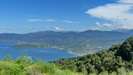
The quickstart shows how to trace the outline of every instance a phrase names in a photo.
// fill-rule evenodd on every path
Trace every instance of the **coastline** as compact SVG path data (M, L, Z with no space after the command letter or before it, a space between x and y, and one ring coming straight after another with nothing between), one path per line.
M71 50L68 50L68 53L73 54L80 56L84 56L81 54L72 52Z
M20 44L16 44L16 45L9 48L50 48L62 50L67 50L69 52L67 53L74 54L80 56L84 55L83 54L77 53L72 52L72 50L68 48L65 48L57 46L51 46L47 47L47 46L42 47L36 46L31 47L23 46Z

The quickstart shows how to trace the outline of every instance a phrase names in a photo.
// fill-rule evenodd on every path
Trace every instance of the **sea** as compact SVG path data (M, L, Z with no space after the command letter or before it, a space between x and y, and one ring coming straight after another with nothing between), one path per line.
M48 48L10 48L10 47L15 45L15 42L0 42L0 58L1 60L5 58L7 56L11 56L12 59L15 60L24 54L26 56L31 57L34 62L35 59L39 59L45 62L57 60L63 58L69 58L78 56L80 55L76 54L69 53L69 50L62 49Z

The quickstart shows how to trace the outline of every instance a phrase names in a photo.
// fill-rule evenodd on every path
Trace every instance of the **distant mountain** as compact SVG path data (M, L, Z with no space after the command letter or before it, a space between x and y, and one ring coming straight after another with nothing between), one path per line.
M106 31L86 30L88 31L78 32L71 31L67 32L68 31L64 32L47 31L42 31L38 32L23 34L7 34L9 33L0 34L0 41L15 41L19 43L13 48L25 47L32 48L34 47L35 48L54 48L69 49L71 52L83 54L95 52L100 50L103 49L109 48L112 44L116 44L121 42L123 41L130 36L132 36L132 34L124 33L125 32L111 31ZM78 48L77 46L78 44Z
M112 31L119 32L124 32L124 33L128 31L128 29L116 29Z
M39 42L43 42L45 40L50 40L48 39L55 41L59 41L59 40L67 42L70 40L71 41L80 41L94 39L103 39L105 40L116 39L120 38L119 39L128 37L129 36L131 35L124 33L120 32L108 31L101 31L87 30L89 31L79 32L72 32L74 31L68 32L62 32L46 31L36 32L32 33L22 34L12 34L14 33L10 34L8 33L0 34L0 40L5 40L9 41L7 40L16 41L27 41L25 40L30 41L32 41L39 40L37 41L42 40Z
M130 34L133 34L133 29L117 29L112 31L119 32Z

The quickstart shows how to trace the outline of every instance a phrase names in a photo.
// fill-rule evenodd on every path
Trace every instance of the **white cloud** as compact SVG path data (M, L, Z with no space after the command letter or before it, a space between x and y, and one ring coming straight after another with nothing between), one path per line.
M96 26L99 27L107 27L112 28L110 27L114 28L116 25L117 24L112 24L106 23L102 24L98 22L96 22Z
M60 22L69 23L77 23L79 22L71 21L65 20L67 21L62 21Z
M94 17L103 19L107 20L112 21L118 26L115 27L119 28L132 29L133 27L133 21L132 23L133 19L133 13L131 12L133 9L133 4L129 4L132 3L133 0L119 0L119 2L117 3L104 5L105 6L101 6L91 9L89 9L86 13ZM107 25L107 24L104 26L109 26L111 25ZM120 2L121 2L123 3L118 3Z
M49 22L53 22L57 20L51 19L28 19L29 22L44 22L42 21Z
M47 20L43 20L46 21L53 22L57 20L51 19L45 19Z
M28 19L29 22L55 22L57 20L51 19ZM65 21L60 21L58 22L69 23L75 23L75 24L79 22L74 21L64 20Z
M96 22L95 25L96 23L96 27L97 29L104 28L113 28L111 29L118 28L122 29L126 28L118 24L114 24L104 23Z
M30 27L27 29L32 30L45 30L49 28L48 26L43 26L39 27L41 26L38 26L34 27Z
M29 27L29 30L39 30L41 28L39 27Z
M54 27L54 30L61 31L65 29L58 27Z
M15 28L11 27L0 27L0 30L15 30Z
M118 0L118 2L125 3L133 3L133 0Z

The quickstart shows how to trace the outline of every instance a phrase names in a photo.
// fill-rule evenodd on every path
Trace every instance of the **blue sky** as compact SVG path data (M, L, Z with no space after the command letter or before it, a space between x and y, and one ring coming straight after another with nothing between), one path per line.
M133 0L0 0L0 33L27 33L32 32L49 30L60 31L82 31L90 29L95 30L111 30L117 28L132 28L133 23L129 22L129 21L133 20L132 18L130 18L133 14L132 15ZM128 26L125 25L125 23L128 23ZM108 12L110 11L115 11L113 12ZM119 16L124 15L121 17ZM127 13L122 13L125 12ZM124 23L123 21L124 19Z

